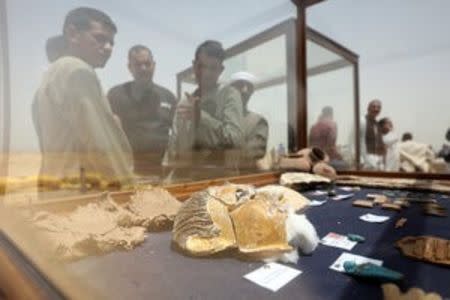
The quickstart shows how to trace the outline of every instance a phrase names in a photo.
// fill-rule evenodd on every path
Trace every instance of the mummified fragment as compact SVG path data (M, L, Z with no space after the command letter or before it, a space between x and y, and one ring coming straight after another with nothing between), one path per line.
M401 251L403 255L417 259L425 261L450 266L450 240L440 238L431 236L419 236L415 237L409 236L403 238L396 243L396 245Z
M213 254L232 247L236 247L236 242L231 221L228 212L228 207L220 199L211 196L207 189L195 194L183 204L174 220L173 233L173 239L177 246L191 255L198 256L203 256Z
M137 191L136 194L131 197L131 202L127 205L129 210L143 219L141 226L145 227L149 231L155 231L172 230L173 222L178 211L182 204L165 189L157 187L150 187L143 190Z
M234 225L236 238L238 247L241 254L254 258L266 258L278 254L291 251L293 249L288 243L285 226L287 215L286 211L280 208L277 199L271 198L268 194L258 193L254 198L249 200L237 208L230 214Z

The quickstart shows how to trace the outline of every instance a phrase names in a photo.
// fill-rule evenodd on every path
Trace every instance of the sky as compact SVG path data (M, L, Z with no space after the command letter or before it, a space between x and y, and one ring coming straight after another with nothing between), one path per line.
M176 92L176 73L190 66L196 46L205 39L212 38L221 40L226 48L295 15L295 8L290 0L251 0L239 1L189 0L176 2L157 0L110 1L52 0L29 1L21 0L7 0L7 6L10 43L12 114L12 151L29 151L37 149L37 140L31 120L30 107L34 93L47 66L44 47L47 38L60 33L65 14L72 8L84 5L98 8L108 13L116 23L119 29L113 54L107 66L98 73L105 90L117 84L131 79L126 67L126 54L130 46L137 43L147 44L153 51L156 61L155 81ZM355 52L360 56L360 70L361 114L371 99L378 98L383 102L382 116L392 117L397 132L411 131L417 138L438 148L442 144L445 131L450 125L450 98L450 36L446 31L450 26L450 0L423 0L357 0L328 0L307 10L307 21L308 25ZM333 87L323 83L318 88L324 87L320 94L332 93ZM344 136L350 132L339 131Z

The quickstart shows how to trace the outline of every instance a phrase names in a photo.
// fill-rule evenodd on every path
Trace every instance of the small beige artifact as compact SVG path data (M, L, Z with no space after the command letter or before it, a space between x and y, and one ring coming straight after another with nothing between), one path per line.
M130 211L140 217L144 220L141 226L145 227L149 231L155 231L172 230L173 222L178 211L182 204L165 189L157 187L147 187L146 189L137 191L136 194L131 197L131 200L127 207Z
M439 294L435 293L425 293L423 290L416 287L411 288L405 293L401 292L397 285L391 283L387 284L383 284L382 287L384 297L383 300L442 300L442 298Z
M398 241L395 245L399 248L403 255L428 262L450 266L450 242L449 240L431 236L419 236L415 237L409 236Z
M352 202L353 206L355 206L367 208L373 208L374 206L374 205L373 201L367 200L356 200Z

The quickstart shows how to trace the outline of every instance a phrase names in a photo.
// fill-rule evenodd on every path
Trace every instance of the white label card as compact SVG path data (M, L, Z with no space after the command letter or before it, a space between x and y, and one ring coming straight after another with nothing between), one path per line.
M338 257L338 258L330 267L330 269L340 272L345 272L344 265L345 261L353 261L357 264L370 263L380 266L383 264L383 261L370 258L345 252Z
M309 206L320 206L327 202L326 200L320 201L316 200L312 200L312 202L311 200Z
M256 284L275 292L302 273L301 271L293 268L289 267L276 263L269 263L251 272L244 276L244 278L253 282Z
M321 244L327 246L333 247L340 248L350 251L357 243L358 242L352 241L351 241L346 237L348 236L341 235L333 232L329 232L320 242Z
M368 213L368 214L363 215L359 217L361 220L372 223L382 223L388 220L391 217L387 216L377 215Z

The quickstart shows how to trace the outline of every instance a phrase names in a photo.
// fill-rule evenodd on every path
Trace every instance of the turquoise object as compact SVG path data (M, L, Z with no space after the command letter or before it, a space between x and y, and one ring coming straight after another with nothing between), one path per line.
M400 273L384 267L376 265L372 263L365 263L357 265L354 261L344 261L344 268L346 273L356 276L371 279L376 279L382 281L399 281L403 279L404 275Z
M364 242L365 240L365 238L363 236L355 234L348 234L347 237L350 241L354 241L360 243Z

